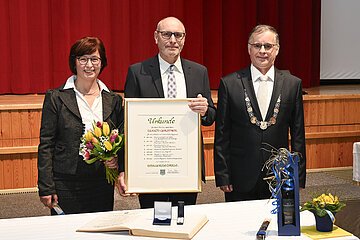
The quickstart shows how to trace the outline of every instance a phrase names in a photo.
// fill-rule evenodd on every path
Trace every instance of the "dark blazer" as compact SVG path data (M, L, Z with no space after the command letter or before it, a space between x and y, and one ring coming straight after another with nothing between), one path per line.
M281 93L281 100L279 112L277 117L276 124L270 126L265 130L261 130L257 125L251 124L245 103L244 88L250 99L254 114L258 119L262 119L254 89L251 77L250 67L223 77L221 80L218 92L218 101L215 132L214 161L214 167L217 187L232 184L235 191L247 192L254 187L258 178L265 160L269 159L270 153L260 149L263 147L270 148L261 144L266 143L270 144L277 149L281 147L289 148L289 131L291 136L291 151L300 152L302 156L299 166L299 181L301 187L305 187L306 167L305 142L304 119L302 96L302 87L300 79L288 73L275 69L275 75L274 86L270 104L266 118L267 122L273 113L276 101Z
M61 87L47 92L45 96L42 112L42 117L40 133L40 143L38 149L38 179L39 195L44 196L56 193L55 186L53 179L53 174L74 175L80 172L83 177L98 177L105 178L104 165L98 161L92 164L86 164L79 154L80 139L84 132L84 127L77 103L75 93L73 89L63 89L64 85ZM113 92L102 91L103 117L104 121L108 122L111 128L120 128L119 131L122 131L124 119L121 96ZM123 170L123 156L119 153L119 159L120 171Z
M124 94L125 98L164 98L164 95L158 57L156 54L156 56L130 66L128 70L125 86ZM206 67L197 63L181 58L181 62L184 73L186 85L187 98L195 98L198 94L202 94L203 97L207 98L208 104L208 111L201 121L202 125L209 126L214 122L216 110L211 97L211 91L210 91L208 75ZM204 162L204 154L202 154L202 167L203 181L205 177Z

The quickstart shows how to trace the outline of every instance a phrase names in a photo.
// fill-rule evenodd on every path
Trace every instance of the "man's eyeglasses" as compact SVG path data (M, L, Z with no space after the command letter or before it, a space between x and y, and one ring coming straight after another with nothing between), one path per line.
M86 65L89 60L90 60L93 65L96 66L94 65L99 65L101 61L101 58L94 56L90 57L82 56L81 57L77 57L78 60L81 65Z
M260 51L263 46L266 52L267 50L267 52L272 50L273 48L273 47L277 46L277 44L265 43L264 44L258 43L247 43L251 46L257 50Z
M179 41L183 39L185 36L185 32L177 32L165 31L161 31L157 30L158 33L160 33L161 37L167 40L169 40L172 36L173 34L175 38L175 39Z

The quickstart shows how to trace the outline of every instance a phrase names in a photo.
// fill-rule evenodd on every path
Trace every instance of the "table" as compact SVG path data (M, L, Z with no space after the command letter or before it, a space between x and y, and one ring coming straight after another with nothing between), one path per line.
M357 182L360 182L360 142L355 142L353 145L353 180Z
M186 220L186 212L189 211L196 213L205 213L210 221L194 236L193 240L217 240L221 239L228 240L254 240L257 231L265 217L271 217L272 219L268 229L269 230L267 240L284 239L311 239L304 235L293 237L281 237L277 236L277 222L276 215L271 215L270 211L273 207L268 200L259 200L255 201L247 201L227 203L218 203L189 206L185 206L185 222ZM111 214L112 212L104 213L93 213L66 215L5 219L0 219L0 233L1 239L11 240L14 239L39 240L56 240L60 239L65 240L92 240L137 239L148 240L152 239L159 240L162 238L149 238L129 236L127 232L99 233L94 233L76 232L76 229L83 225L87 222L102 214ZM315 221L312 213L305 211L301 213L301 226L305 226L314 225ZM359 239L355 236L348 236L350 237L334 238L332 239L353 240ZM131 211L153 211L153 209L145 209L141 210L137 209Z

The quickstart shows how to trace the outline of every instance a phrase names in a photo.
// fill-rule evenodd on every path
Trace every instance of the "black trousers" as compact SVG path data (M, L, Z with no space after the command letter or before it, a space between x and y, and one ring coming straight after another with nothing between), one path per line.
M239 201L248 200L252 200L269 199L271 196L271 192L270 192L268 183L264 180L263 179L264 175L265 174L261 173L253 189L248 192L242 192L238 190L240 189L235 189L231 192L225 193L225 201L228 202Z
M197 193L160 193L158 194L139 194L139 199L140 205L142 209L147 208L153 208L154 206L154 202L157 201L167 201L172 202L172 206L176 206L178 205L178 201L184 201L185 205L196 205Z

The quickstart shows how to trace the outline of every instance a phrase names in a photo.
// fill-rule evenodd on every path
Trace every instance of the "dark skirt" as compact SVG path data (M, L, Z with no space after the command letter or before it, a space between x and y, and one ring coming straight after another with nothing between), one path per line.
M84 177L64 175L55 174L54 179L56 188L56 192L58 196L58 205L61 207L65 214L84 213L107 211L113 210L114 198L114 186L108 183L105 177L100 177L96 176L90 177ZM57 214L52 208L51 212L52 216Z

